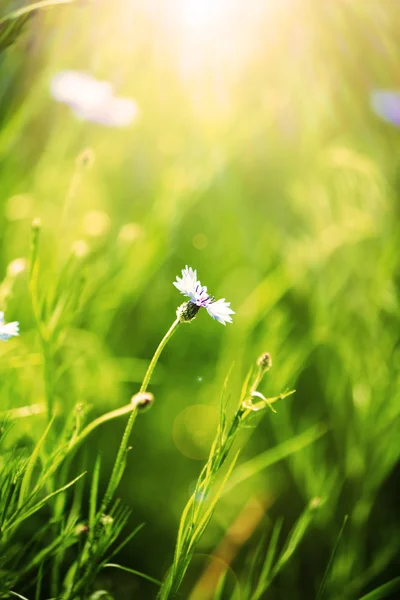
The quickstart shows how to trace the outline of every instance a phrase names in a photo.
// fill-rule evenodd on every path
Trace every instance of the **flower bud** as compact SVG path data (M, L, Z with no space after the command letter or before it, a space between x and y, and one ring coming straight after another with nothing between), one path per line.
M33 230L39 230L41 227L41 221L39 217L35 217L37 218L34 218L31 225Z
M76 525L76 526L74 531L75 535L80 535L85 534L89 532L89 526L86 524L82 524L84 523Z
M196 316L200 308L200 307L193 303L189 301L184 303L177 308L176 315L180 322L191 322Z
M114 520L110 515L107 515L103 514L100 520L100 521L104 527L109 527L113 524Z
M257 363L258 367L262 370L264 371L268 371L272 366L272 360L271 355L267 352L265 353L264 353L258 358Z
M152 405L154 401L154 397L152 393L146 392L136 394L132 397L131 402L135 407L138 411L143 412L147 411Z

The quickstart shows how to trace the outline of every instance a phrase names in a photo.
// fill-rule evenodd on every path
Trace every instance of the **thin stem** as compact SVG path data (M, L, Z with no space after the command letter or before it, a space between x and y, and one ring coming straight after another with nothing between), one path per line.
M108 421L134 411L136 407L132 402L119 408L102 415L87 425L71 444L69 450L78 445L95 429L102 424Z
M105 422L132 412L138 407L132 402L128 404L107 413L99 417L87 425L83 430L71 443L69 450L70 450L80 444L92 431ZM176 319L161 341L157 348L148 368L139 392L142 393L146 391L150 381L154 369L163 349L176 330L180 322L178 319Z
M157 363L162 351L169 340L175 332L180 323L179 319L176 319L167 332L157 348L148 368L144 378L140 390L140 394L146 391L153 373L155 367Z

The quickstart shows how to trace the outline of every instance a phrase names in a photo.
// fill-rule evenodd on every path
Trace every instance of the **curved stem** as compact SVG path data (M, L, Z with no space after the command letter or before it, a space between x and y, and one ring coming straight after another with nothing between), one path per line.
M104 414L88 424L76 438L72 440L68 450L70 450L80 444L92 431L105 422L132 412L137 408L135 404L130 403L119 408ZM146 391L150 381L153 372L163 349L176 330L180 322L178 319L176 319L159 344L151 361L148 368L142 383L139 393L142 393Z
M85 437L91 433L95 429L100 425L108 421L128 413L134 411L136 407L133 403L129 403L129 404L104 414L99 417L87 425L77 437L72 442L69 449L81 443Z
M143 381L140 390L140 394L146 391L150 381L152 374L160 356L162 351L166 344L175 332L177 328L180 323L179 319L176 319L167 332L157 348L148 368Z

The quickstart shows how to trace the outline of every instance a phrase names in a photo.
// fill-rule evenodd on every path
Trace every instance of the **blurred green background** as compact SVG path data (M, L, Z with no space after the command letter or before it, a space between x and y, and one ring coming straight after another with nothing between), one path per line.
M355 598L399 573L400 523L397 498L399 446L399 155L400 131L375 117L368 102L372 89L400 87L400 8L396 2L372 0L368 2L197 0L91 0L36 13L27 21L22 36L0 54L0 269L4 279L0 294L8 320L20 320L21 338L0 346L0 399L2 410L43 403L44 393L40 351L24 272L14 276L8 265L15 259L29 256L31 221L41 218L40 283L51 304L63 288L76 289L76 298L63 311L61 332L52 351L58 414L68 415L79 402L90 410L90 418L123 405L138 388L154 349L174 319L181 297L171 283L186 264L198 269L200 279L216 297L227 297L235 311L234 324L224 328L201 312L191 326L182 326L163 353L151 386L157 402L135 425L128 469L120 488L121 501L132 508L132 528L144 520L146 527L119 558L121 563L161 579L170 563L180 514L208 452L217 425L221 385L233 361L232 400L235 404L245 373L263 351L271 352L274 364L262 389L269 396L291 387L297 390L251 431L242 462L319 424L328 432L314 443L241 484L223 497L182 590L182 598L188 598L212 551L247 505L261 516L236 549L231 569L239 576L249 550L274 520L282 515L286 532L313 497L324 501L315 525L265 598L314 598L346 514L348 518L330 578L328 598ZM141 113L130 127L118 129L78 120L68 107L50 97L50 79L65 69L76 69L113 83L116 94L136 100ZM97 430L86 450L88 463L100 452L110 469L124 428L124 419ZM103 582L120 598L153 598L154 587L127 574L105 572ZM44 429L45 415L19 419L14 439L37 438ZM24 3L2 2L1 15ZM73 279L65 270L73 261Z

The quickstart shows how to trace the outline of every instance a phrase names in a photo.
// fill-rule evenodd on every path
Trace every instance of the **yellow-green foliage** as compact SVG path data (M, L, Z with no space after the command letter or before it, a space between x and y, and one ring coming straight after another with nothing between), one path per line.
M369 104L372 90L399 86L400 10L395 1L325 1L147 0L0 2L0 306L9 321L20 321L20 337L0 344L0 411L4 422L0 458L0 592L36 600L52 598L154 598L162 580L161 598L181 585L182 598L358 599L389 597L398 586L396 565L400 524L396 500L395 471L399 458L399 166L400 129L377 118ZM116 94L136 100L140 114L128 128L113 128L77 119L69 107L52 99L49 82L58 72L73 69L112 83ZM183 299L171 283L186 264L196 268L213 296L231 301L235 321L224 328L201 310L192 324L182 324L165 349L148 385L156 400L150 412L137 417L128 400L139 390L151 359ZM274 365L257 389L272 399L289 389L297 391L241 427L225 468L216 439L233 424L250 368L265 350L271 353ZM213 482L218 479L211 499L193 516L189 497ZM220 486L237 450L242 450L224 490ZM224 403L220 413L221 388L229 371ZM249 502L260 517L248 518ZM206 464L218 465L210 480ZM110 554L126 541L111 563Z

